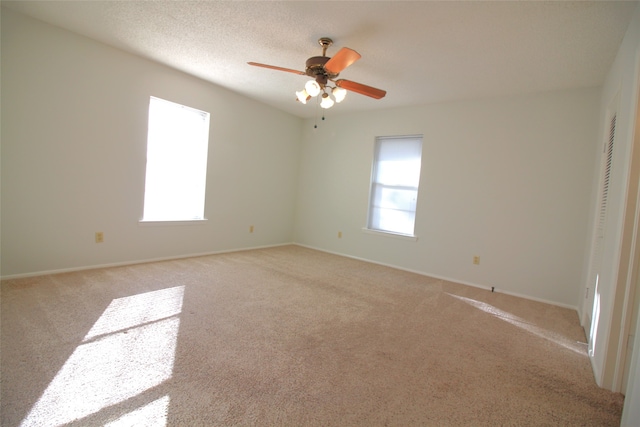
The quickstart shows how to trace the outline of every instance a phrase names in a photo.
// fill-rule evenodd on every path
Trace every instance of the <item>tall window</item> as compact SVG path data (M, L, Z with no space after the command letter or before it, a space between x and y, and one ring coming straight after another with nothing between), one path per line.
M417 136L395 137L380 137L376 138L369 211L368 229L412 236L414 235L415 217L421 166L422 142L422 135Z
M143 221L179 221L204 219L204 208L209 130L209 113L157 98L151 96L149 110L146 172Z

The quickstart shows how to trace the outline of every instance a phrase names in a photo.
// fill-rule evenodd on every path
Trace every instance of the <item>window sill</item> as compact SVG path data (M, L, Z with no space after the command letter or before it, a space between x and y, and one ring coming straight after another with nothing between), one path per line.
M409 241L417 241L418 237L414 235L409 235L390 232L387 231L377 230L367 228L363 228L362 231L368 234L382 235L382 236L394 238Z
M143 220L139 220L138 224L141 226L167 226L198 225L202 225L208 221L205 217L204 219L182 220L165 220L159 221Z

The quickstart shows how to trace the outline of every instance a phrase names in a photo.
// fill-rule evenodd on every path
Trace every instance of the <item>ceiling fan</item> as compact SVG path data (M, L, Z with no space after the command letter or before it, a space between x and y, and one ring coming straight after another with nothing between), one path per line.
M339 102L343 100L347 90L377 99L381 99L386 95L386 91L345 79L336 79L343 70L362 57L359 53L349 48L343 47L332 57L326 57L327 48L334 43L330 38L324 37L317 40L323 49L322 56L315 56L307 59L305 71L300 71L292 69L253 62L248 62L249 65L297 74L311 76L313 80L308 81L303 90L296 93L298 100L304 103L312 97L322 93L321 107L330 108L334 102ZM331 99L327 92L328 88L335 99ZM331 87L328 82L333 82L336 87Z

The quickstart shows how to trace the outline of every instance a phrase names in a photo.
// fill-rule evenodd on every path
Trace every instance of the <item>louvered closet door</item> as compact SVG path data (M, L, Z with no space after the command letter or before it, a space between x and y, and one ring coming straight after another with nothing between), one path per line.
M599 311L599 296L598 287L602 264L602 256L605 230L608 198L612 166L616 121L616 115L614 114L611 119L609 125L609 137L606 143L600 182L601 184L599 206L593 235L592 250L590 260L588 284L585 306L585 310L588 310L589 316L589 324L585 325L589 331L589 347L590 353L593 349L594 333L597 326Z

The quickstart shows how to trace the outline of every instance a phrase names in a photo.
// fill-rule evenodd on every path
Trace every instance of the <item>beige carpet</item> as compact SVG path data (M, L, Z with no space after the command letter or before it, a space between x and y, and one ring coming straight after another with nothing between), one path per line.
M575 311L447 282L295 246L288 246L187 259L3 281L1 299L1 426L104 425L407 426L619 426L623 397L596 387L586 352L585 338Z

